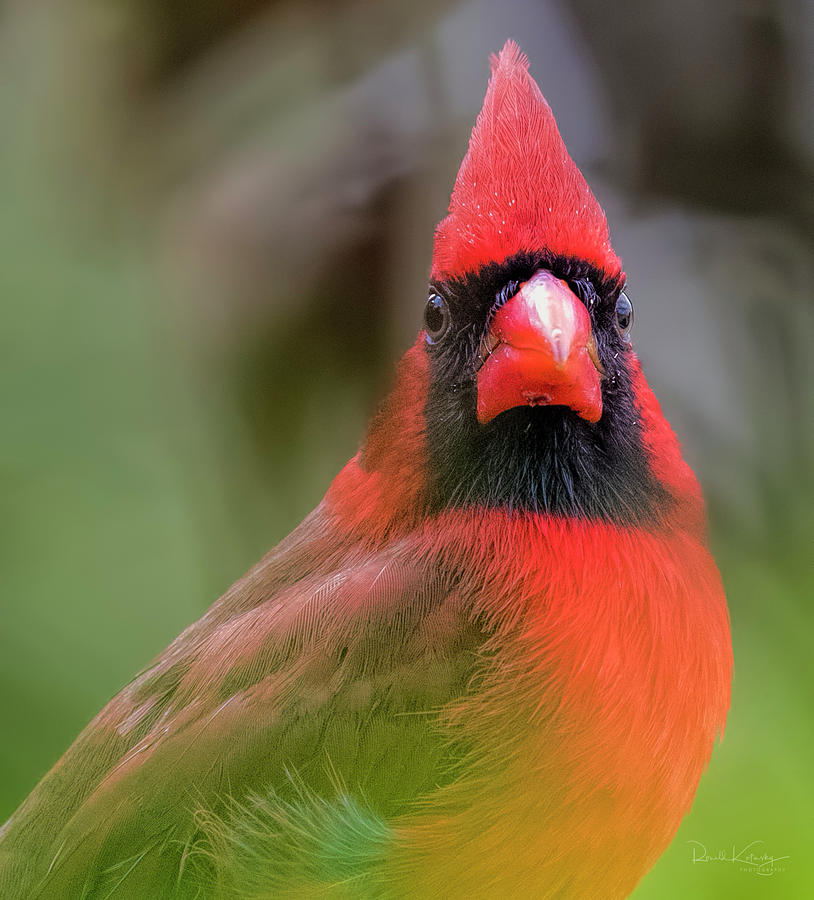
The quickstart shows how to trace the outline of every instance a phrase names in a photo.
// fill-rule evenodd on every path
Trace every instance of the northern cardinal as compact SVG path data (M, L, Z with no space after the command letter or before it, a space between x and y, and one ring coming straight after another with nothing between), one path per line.
M729 706L731 649L726 605L716 567L707 549L702 495L630 345L632 309L621 264L610 245L605 216L562 142L552 115L517 46L510 41L492 62L491 80L444 218L436 233L424 327L401 361L394 390L373 420L362 450L339 472L319 507L102 710L7 823L0 842L0 895L4 898L322 897L433 898L614 898L627 896L666 847L690 805Z

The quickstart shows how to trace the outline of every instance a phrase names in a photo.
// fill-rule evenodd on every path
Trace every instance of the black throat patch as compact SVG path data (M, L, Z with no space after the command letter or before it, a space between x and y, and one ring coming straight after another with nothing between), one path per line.
M614 305L623 285L580 261L541 254L522 254L461 279L433 283L432 289L447 301L452 319L449 331L439 343L427 345L431 375L426 411L429 464L434 509L480 505L629 524L652 524L662 518L670 497L650 472L642 440L641 426L633 398L630 367L631 346L616 332ZM476 377L481 342L505 285L526 280L541 267L572 284L589 311L599 356L608 377L603 381L603 416L597 424L588 423L567 407L519 407L503 412L483 427L476 417Z

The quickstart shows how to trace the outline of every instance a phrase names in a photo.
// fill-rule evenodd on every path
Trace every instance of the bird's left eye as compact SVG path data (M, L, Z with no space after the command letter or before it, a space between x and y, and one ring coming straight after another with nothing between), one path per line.
M441 340L448 331L450 323L450 315L448 305L442 297L435 293L431 293L428 299L424 314L425 328L428 342L434 344Z
M628 340L630 331L632 327L634 316L633 306L626 293L622 292L617 299L615 311L617 328L619 335Z

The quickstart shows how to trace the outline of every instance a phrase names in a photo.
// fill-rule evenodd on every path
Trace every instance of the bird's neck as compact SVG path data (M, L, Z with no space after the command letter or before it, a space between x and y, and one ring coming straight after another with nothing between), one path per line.
M355 525L366 540L377 542L395 534L404 534L435 518L445 505L438 499L435 467L430 450L426 410L431 374L423 340L420 336L400 361L394 388L371 423L364 446L339 474L328 491L328 499L349 526ZM634 356L632 364L632 387L643 443L646 477L641 490L650 500L641 516L603 516L610 521L622 524L639 522L659 530L685 530L705 540L706 518L703 500L697 480L683 459L678 442ZM620 495L619 485L595 486L599 495ZM586 507L586 515L593 519L602 517ZM541 508L543 504L529 501L527 508ZM564 509L542 510L561 514ZM523 503L511 503L513 507L523 507Z

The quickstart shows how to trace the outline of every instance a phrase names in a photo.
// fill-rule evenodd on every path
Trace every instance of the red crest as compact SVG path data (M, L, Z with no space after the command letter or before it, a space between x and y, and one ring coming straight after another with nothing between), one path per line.
M440 279L463 275L491 262L500 262L521 251L535 252L546 250L558 255L577 257L596 266L612 277L621 273L621 263L611 247L605 215L565 147L550 108L528 70L528 59L513 41L508 41L498 56L491 58L492 73L482 108L470 138L469 147L455 181L447 217L441 221L436 230L431 276Z

